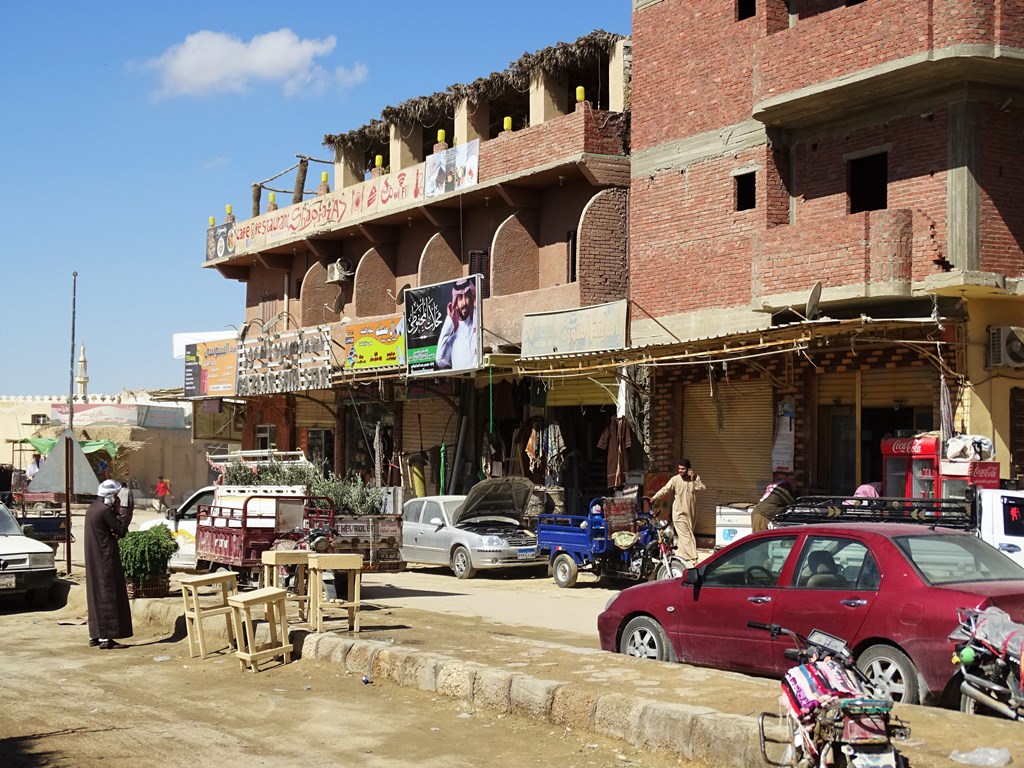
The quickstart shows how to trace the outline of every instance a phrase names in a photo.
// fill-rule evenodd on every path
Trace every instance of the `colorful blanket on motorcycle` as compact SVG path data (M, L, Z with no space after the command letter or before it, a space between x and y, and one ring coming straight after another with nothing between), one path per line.
M824 704L840 699L862 697L868 694L853 674L838 662L830 659L800 665L789 670L784 677L782 683L783 694L782 701L798 718L803 718L813 713Z

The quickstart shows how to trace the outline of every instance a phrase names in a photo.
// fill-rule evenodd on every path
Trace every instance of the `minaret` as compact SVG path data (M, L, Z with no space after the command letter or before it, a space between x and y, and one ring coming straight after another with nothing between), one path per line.
M89 379L87 372L87 362L85 352L84 342L81 346L78 362L78 367L76 379L77 389L76 395L84 400L87 396L87 387Z

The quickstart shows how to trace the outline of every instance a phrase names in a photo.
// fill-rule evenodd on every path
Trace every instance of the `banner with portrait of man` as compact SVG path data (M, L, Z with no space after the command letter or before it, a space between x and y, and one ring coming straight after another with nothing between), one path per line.
M406 352L408 375L433 375L464 372L479 369L482 363L482 300L480 296L481 275L473 275L466 278L405 290L404 309Z

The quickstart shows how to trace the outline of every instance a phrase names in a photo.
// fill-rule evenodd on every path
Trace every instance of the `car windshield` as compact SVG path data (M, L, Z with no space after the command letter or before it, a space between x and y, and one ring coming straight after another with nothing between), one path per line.
M0 535L21 535L22 532L16 520L10 510L0 502Z
M462 499L455 500L449 500L444 502L444 507L449 519L454 519L457 511L461 508L464 500Z
M933 586L947 584L967 582L1014 580L1024 580L1024 568L995 548L978 538L970 535L938 534L930 535L897 537L893 540L909 559L926 583Z

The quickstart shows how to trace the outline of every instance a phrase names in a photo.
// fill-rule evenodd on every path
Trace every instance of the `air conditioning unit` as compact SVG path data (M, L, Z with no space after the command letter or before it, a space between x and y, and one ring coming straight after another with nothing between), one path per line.
M327 265L327 275L326 282L329 283L339 284L348 281L353 276L354 272L351 262L346 259L340 259L335 262Z
M1024 327L1002 326L1002 327L989 327L989 337L988 356L990 368L1008 367L1017 368L1024 368Z

